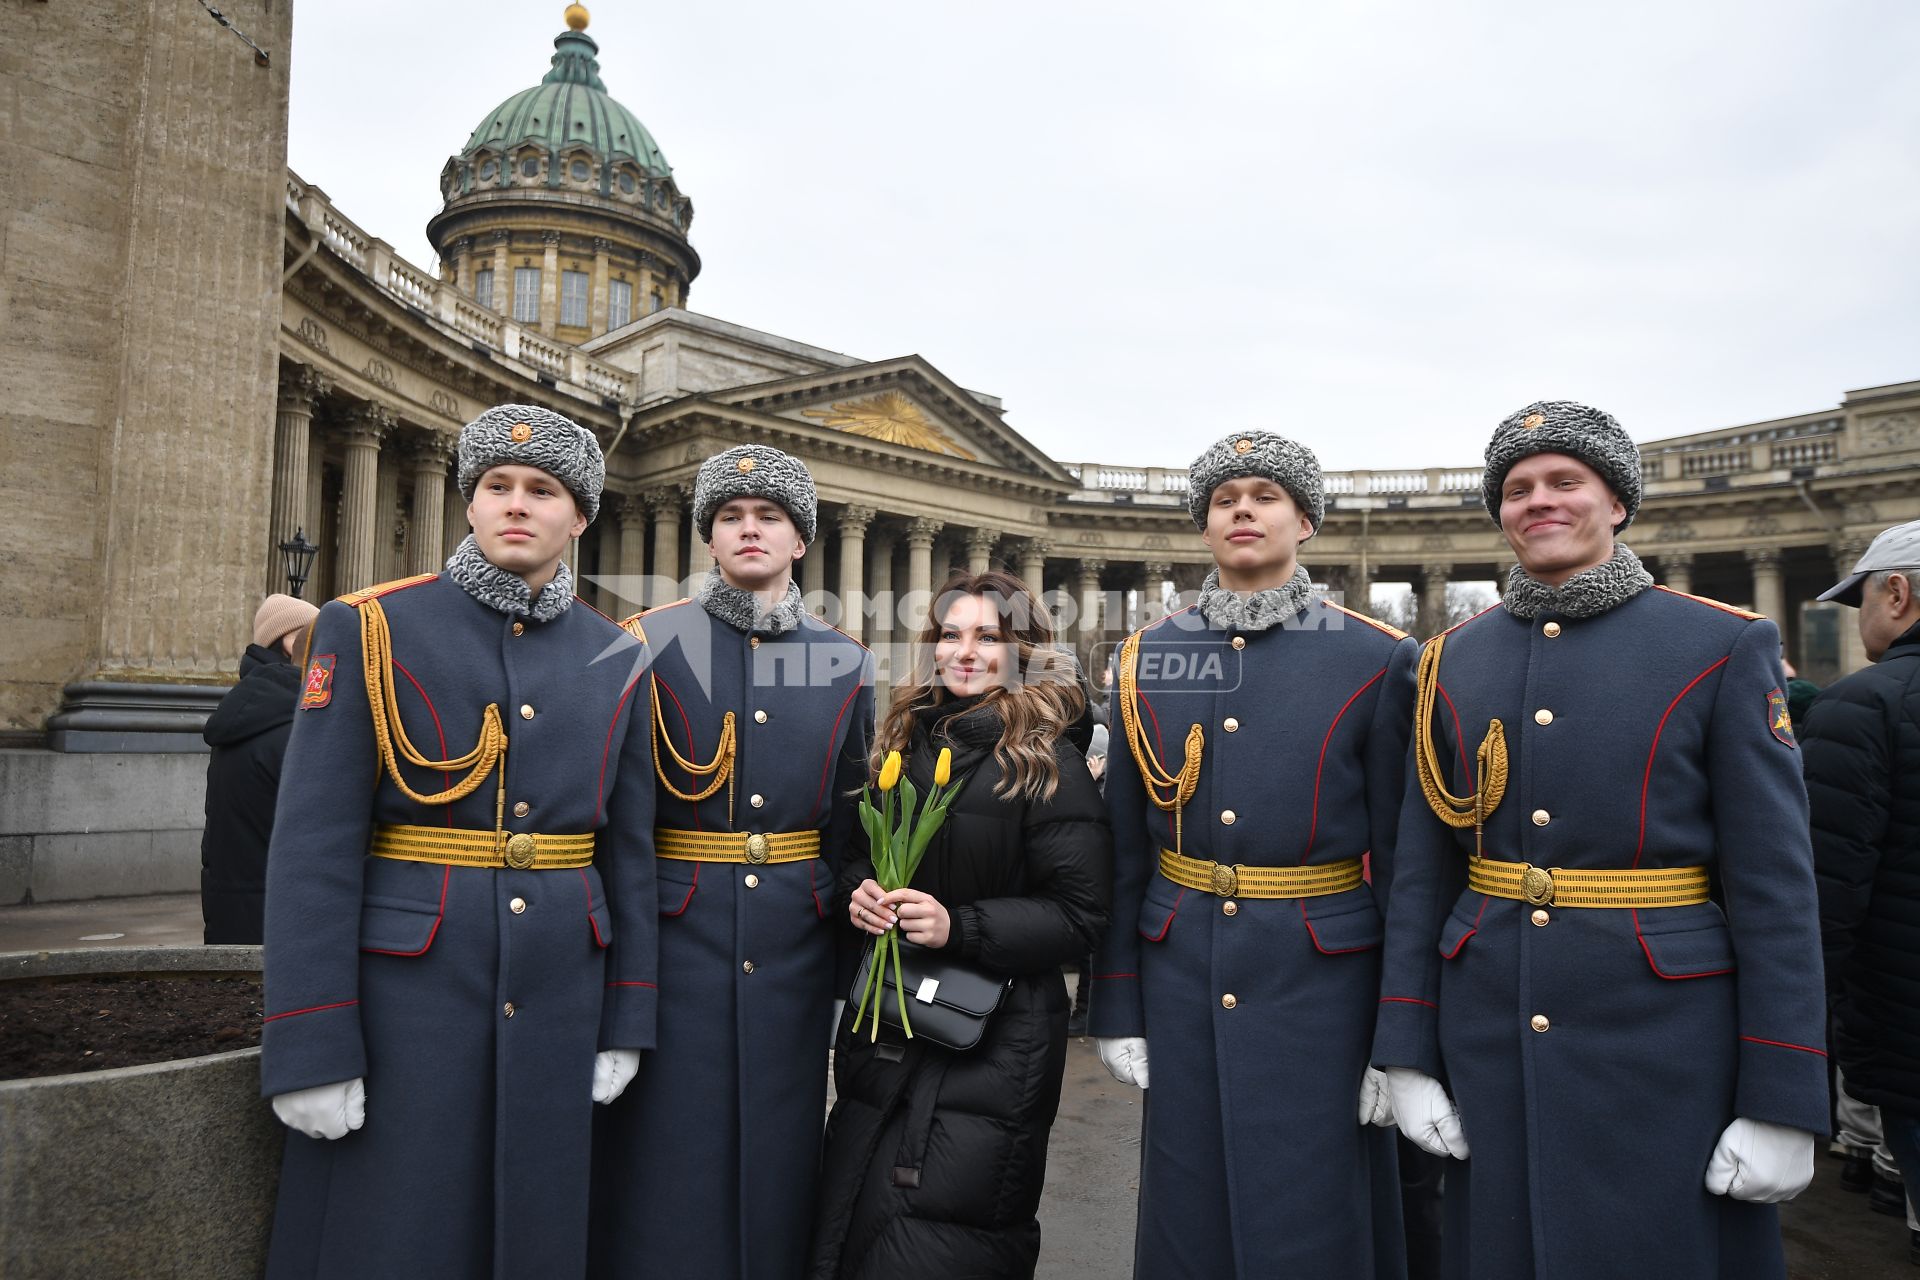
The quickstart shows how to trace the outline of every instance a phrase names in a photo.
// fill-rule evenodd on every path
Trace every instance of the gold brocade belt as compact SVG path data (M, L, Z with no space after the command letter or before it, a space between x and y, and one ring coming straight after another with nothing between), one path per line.
M582 868L592 864L596 839L593 833L555 835L383 824L375 826L370 854L396 860L474 867L512 868L517 870Z
M1575 908L1650 908L1695 905L1709 901L1709 874L1704 867L1591 870L1544 868L1471 856L1468 861L1468 885L1471 890L1493 896L1543 906Z
M1231 865L1190 858L1163 848L1159 854L1159 873L1176 884L1225 897L1282 899L1324 896L1351 890L1364 883L1360 859L1349 859L1331 863L1286 867Z
M821 848L821 833L817 830L777 833L739 833L692 831L656 827L654 833L656 857L683 861L741 863L760 865L791 862L817 858Z

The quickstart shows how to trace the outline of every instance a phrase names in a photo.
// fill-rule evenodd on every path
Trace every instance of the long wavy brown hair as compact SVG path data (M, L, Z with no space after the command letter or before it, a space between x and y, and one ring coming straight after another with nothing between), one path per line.
M998 621L1003 645L1010 650L1002 666L1003 684L985 694L981 705L996 708L1003 728L993 754L1003 773L994 793L1004 798L1051 799L1060 784L1054 744L1084 713L1087 703L1072 656L1056 646L1050 616L1022 579L998 570L978 574L957 573L940 588L914 645L910 678L896 686L875 740L872 762L876 772L889 751L908 751L913 717L954 700L934 669L935 648L948 613L958 597L975 596L989 603Z

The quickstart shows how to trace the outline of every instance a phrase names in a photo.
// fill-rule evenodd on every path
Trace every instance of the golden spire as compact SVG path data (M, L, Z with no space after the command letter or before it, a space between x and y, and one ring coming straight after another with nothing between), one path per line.
M583 4L574 3L567 6L564 17L567 27L571 30L576 32L585 30L589 23L590 17L589 12Z

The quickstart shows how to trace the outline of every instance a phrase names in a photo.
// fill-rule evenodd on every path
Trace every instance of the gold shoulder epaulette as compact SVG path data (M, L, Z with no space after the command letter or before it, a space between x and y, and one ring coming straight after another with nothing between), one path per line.
M434 580L438 577L438 573L430 573L394 580L358 590L337 597L339 601L356 609L371 600Z
M1326 600L1327 606L1347 616L1367 624L1397 640L1406 638L1407 633L1381 621L1345 607L1330 600Z
M816 614L815 619L837 632L860 647L864 651L870 652L869 647L865 645L863 641L847 632L843 629Z
M1672 595L1695 601L1713 608L1750 620L1759 620L1767 615L1736 607L1710 598L1679 591L1663 586L1657 586L1658 589Z
M646 611L635 612L622 620L617 624L635 639L645 642L646 636L640 621Z
M688 604L692 601L692 597L682 597L680 599L647 608L633 616L642 617L668 609Z

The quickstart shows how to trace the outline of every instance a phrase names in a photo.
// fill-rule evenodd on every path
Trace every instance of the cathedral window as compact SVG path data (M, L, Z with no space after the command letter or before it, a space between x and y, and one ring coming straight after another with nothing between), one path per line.
M651 292L649 313L657 312L663 309L664 305L664 299L661 291L657 288Z
M541 279L541 268L514 268L513 283L512 317L516 322L529 323L539 322Z
M590 176L590 169L586 160L577 158L570 163L569 174L573 181L579 183L586 183Z
M492 309L493 305L493 295L494 273L491 269L480 269L475 275L474 292L475 298L481 307Z
M584 327L588 322L588 301L590 278L586 272L562 271L560 324Z
M610 282L609 307L607 326L609 330L620 328L629 323L632 317L632 287L630 282L616 280Z

